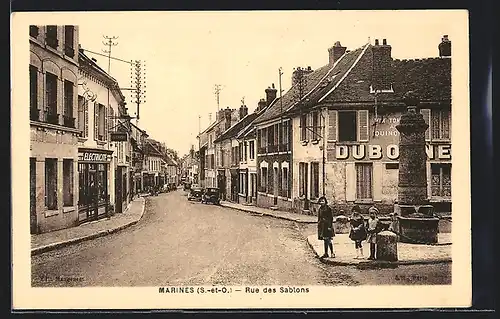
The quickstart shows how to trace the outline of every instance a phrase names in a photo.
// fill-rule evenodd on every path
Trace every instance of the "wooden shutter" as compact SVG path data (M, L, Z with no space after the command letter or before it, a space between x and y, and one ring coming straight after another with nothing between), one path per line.
M100 104L98 103L94 103L94 138L96 141L99 140L99 109Z
M345 193L346 197L346 201L354 201L356 197L356 171L355 164L353 163L346 163L346 177L345 175L346 181L346 188Z
M382 200L383 194L382 192L384 176L384 168L385 164L381 162L375 161L373 163L373 176L372 180L373 190L373 200Z
M109 126L110 108L111 108L109 105L104 108L104 117L105 115L104 124L104 132L103 137L104 135L104 140L106 140L108 139L110 124Z
M357 111L358 121L358 141L364 142L368 141L369 135L369 129L368 125L369 119L369 111L367 110L359 110Z
M83 137L88 137L89 131L88 133L89 127L88 129L89 118L88 111L89 107L88 102L89 101L85 100L84 105L84 128Z
M328 113L329 120L328 127L328 141L337 141L337 137L338 119L338 112L335 110L329 110Z
M425 133L425 139L426 141L430 141L431 139L431 134L432 130L431 125L431 110L429 109L421 109L420 112L422 114L425 121L429 126Z

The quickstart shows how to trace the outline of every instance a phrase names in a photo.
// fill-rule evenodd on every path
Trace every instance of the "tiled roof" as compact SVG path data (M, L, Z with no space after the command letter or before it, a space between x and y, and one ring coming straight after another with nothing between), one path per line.
M242 129L246 128L246 126L253 122L256 117L257 117L258 113L252 113L245 116L245 117L235 124L228 129L217 138L213 142L218 142L228 138L235 137Z
M304 100L306 101L310 100L315 92L324 90L327 91L329 87L333 87L349 69L361 52L363 48L358 49L346 53L333 67L328 64L315 70L311 74L306 75ZM256 119L255 123L259 123L279 117L281 112L292 111L296 109L298 100L298 86L294 84L282 97L282 107L280 102L274 103L269 109Z
M288 109L288 113L292 113L296 111L301 107L306 107L313 104L316 104L324 95L342 85L344 81L349 75L356 62L360 59L365 50L366 45L362 47L346 53L335 64L333 68L329 70L327 76L322 78L320 82L316 84L306 97L304 103L300 104L295 104L292 108Z
M394 93L380 93L376 96L379 102L401 102L403 95L408 91L414 91L419 97L422 102L429 101L437 102L442 101L446 101L451 99L451 58L426 58L425 59L393 60L389 71L389 75L392 80ZM366 102L373 103L374 99L374 94L370 92L370 87L372 83L373 69L373 65L372 46L370 45L360 60L338 87L321 102L327 104L357 102ZM317 103L317 100L311 100L312 104Z

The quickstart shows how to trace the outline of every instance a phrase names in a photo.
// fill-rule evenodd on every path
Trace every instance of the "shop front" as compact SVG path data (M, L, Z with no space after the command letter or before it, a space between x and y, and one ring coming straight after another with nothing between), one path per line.
M112 151L96 149L87 149L79 148L78 153L79 194L78 207L78 219L79 223L95 220L108 216L110 212L110 197L109 192L110 164L112 156Z

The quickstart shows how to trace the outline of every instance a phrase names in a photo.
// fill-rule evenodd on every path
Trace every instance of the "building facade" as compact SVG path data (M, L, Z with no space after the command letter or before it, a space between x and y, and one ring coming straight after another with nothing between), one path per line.
M61 26L52 25L40 26L31 25L29 30L30 52L29 78L30 84L30 232L36 234L78 225L78 138L79 134L77 114L78 60L78 27L69 25Z
M376 40L375 45L367 44L353 51L348 51L338 43L330 49L329 64L319 70L317 77L322 79L306 92L308 101L288 107L287 116L292 117L293 133L293 160L294 170L293 187L294 209L300 212L310 213L309 206L315 211L318 197L325 195L329 202L338 208L347 211L355 204L365 208L374 204L384 213L392 212L397 199L398 185L399 133L395 127L406 108L401 98L406 92L413 91L421 99L418 107L429 127L426 133L428 198L437 212L450 213L451 208L451 43L446 35L439 46L439 57L409 60L394 60L391 55L391 47L384 38L382 45ZM317 71L308 76L316 75Z
M281 98L276 98L276 89L274 87L266 89L266 100L259 101L259 110L266 109L257 118L254 122L256 130L257 170L257 205L263 207L274 207L283 210L292 210L292 205L291 191L292 185L291 179L292 175L292 146L291 141L292 128L289 118L284 117L283 102L291 99L292 93L288 92Z
M125 210L130 200L130 170L131 162L129 132L128 125L121 119L125 114L125 100L116 81L97 65L97 61L86 56L83 51L79 49L79 72L82 83L79 87L78 104L79 129L81 133L78 139L78 161L79 195L78 199L79 223L110 216L115 213L120 213ZM124 133L123 141L111 141L112 133L120 131Z

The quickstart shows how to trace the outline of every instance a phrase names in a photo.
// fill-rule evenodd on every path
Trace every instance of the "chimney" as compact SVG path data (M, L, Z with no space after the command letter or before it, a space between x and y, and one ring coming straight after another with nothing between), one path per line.
M225 126L225 130L229 129L231 126L231 116L232 110L228 107L224 110L224 118Z
M239 118L240 120L244 118L248 113L248 109L246 105L242 104L240 107L239 112Z
M305 77L309 74L313 72L312 68L309 66L306 68L297 67L296 70L295 68L292 74L292 87L296 85L298 83L302 81L302 83L304 86L306 81Z
M268 87L265 91L266 95L266 105L270 105L273 100L276 99L277 93L277 89L275 89L275 87L274 83L272 83L272 87Z
M336 61L346 52L346 47L343 47L339 41L338 41L336 42L335 42L334 46L328 49L329 55L329 65L332 66L333 66Z
M448 35L443 35L442 41L441 42L438 47L439 51L439 56L442 57L451 57L451 42L448 37Z
M265 99L260 99L260 101L258 103L257 112L259 112L266 107L267 104Z
M373 90L390 90L392 86L393 81L392 76L393 76L392 67L391 46L387 44L387 40L383 38L382 45L379 45L379 40L375 39L375 44L372 48L373 67L372 80L372 86Z

